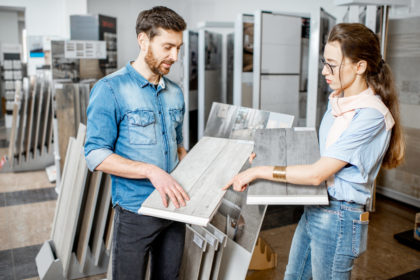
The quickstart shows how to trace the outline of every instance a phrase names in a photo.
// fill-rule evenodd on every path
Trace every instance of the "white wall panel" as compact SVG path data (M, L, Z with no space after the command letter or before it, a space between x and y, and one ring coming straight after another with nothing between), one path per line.
M299 115L299 94L298 90L299 82L299 75L270 75L268 76L261 76L261 110L263 110L293 115L297 118Z

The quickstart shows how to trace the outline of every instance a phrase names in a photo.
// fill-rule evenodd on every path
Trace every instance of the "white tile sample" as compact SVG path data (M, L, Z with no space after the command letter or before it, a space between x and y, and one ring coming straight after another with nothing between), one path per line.
M203 137L181 162L171 174L176 181L183 187L190 197L190 201L187 201L187 206L176 209L171 201L166 209L163 205L158 191L154 191L145 201L138 212L142 214L204 226L208 224L218 207L225 192L221 189L242 167L247 160L253 149L253 143L249 141L236 140L219 138Z

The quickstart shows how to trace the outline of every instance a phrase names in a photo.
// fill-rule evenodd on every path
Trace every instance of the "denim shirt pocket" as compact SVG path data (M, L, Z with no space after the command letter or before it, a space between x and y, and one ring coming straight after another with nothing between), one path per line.
M129 123L128 122L129 134L129 138L130 144L139 145L151 145L157 143L155 129L155 124L156 120L153 110L147 110L140 109L128 112L127 115Z
M176 138L176 130L179 125L181 125L183 118L183 111L182 109L178 109L174 108L176 109L169 109L169 112L173 128L172 133L172 138L175 142Z

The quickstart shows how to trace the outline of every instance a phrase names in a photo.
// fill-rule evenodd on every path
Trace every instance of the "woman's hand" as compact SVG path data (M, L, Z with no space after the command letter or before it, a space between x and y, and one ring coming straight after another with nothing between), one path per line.
M249 163L252 164L252 161L255 159L256 155L254 152L250 155L249 159Z
M246 170L238 174L231 179L227 185L223 187L223 190L227 190L231 185L235 191L239 191L241 192L245 191L249 184L251 182L257 178L257 167L255 167Z

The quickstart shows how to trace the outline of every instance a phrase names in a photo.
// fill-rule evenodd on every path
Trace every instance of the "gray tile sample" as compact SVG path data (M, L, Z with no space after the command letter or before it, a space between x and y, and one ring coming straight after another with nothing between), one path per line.
M196 146L192 149L171 174L176 181L183 187L190 197L190 201L188 201L186 206L176 209L172 202L167 208L163 206L160 195L156 190L145 200L138 213L182 222L205 226L209 222L216 211L220 203L225 192L221 189L241 168L247 160L253 149L253 143L248 141L225 139L221 138L203 137Z
M86 183L85 188L85 192L87 196L84 204L84 208L82 209L80 214L82 221L80 229L78 233L78 242L76 252L76 257L79 263L80 267L80 271L82 274L85 270L88 252L88 245L92 230L93 222L95 211L96 206L98 199L99 190L102 176L102 172L89 172L90 174L89 179Z
M192 225L191 227L202 236L206 239L207 244L207 248L203 255L198 279L202 280L206 280L210 279L215 258L217 251L224 245L219 242L218 238L205 228L204 227L196 226Z
M55 92L56 108L56 113L58 132L59 154L61 158L60 163L60 168L63 169L65 157L64 158L64 153L66 150L68 145L69 137L74 137L76 132L75 111L75 88L73 84L56 84Z
M25 155L27 161L29 159L30 151L32 136L33 124L32 126L34 116L35 100L37 84L37 82L35 78L31 81L31 90L29 94L28 112L26 120L26 131L24 139L25 139Z
M44 91L45 81L41 79L39 89L37 96L37 104L35 112L36 116L34 124L34 128L33 147L32 149L34 154L34 158L36 158L38 149L40 130L41 125L41 121L40 119L42 115L41 113L42 113L44 98L43 100L44 95Z
M273 165L278 165L282 166L295 165L311 164L317 161L320 157L316 131L311 129L281 129L257 130L255 137L255 152L257 156L254 160L252 166ZM247 196L247 204L259 204L263 205L272 204L291 204L295 205L328 204L328 197L325 182L318 186L293 185L289 183L275 182L264 180L258 180L250 184Z
M26 125L27 106L28 102L28 86L30 86L26 83L23 87L23 91L21 93L21 103L19 113L19 122L17 135L16 144L16 152L18 156L18 162L21 163L23 150L24 137Z
M85 137L86 129L85 125L80 125L76 141L71 138L63 172L62 179L60 185L60 193L57 204L52 231L52 238L56 251L57 257L62 261L63 267L63 276L66 278L69 272L73 246L83 196L83 191L88 171L84 156L83 145Z
M101 253L102 248L104 245L104 239L103 237L105 232L107 219L107 215L111 206L111 179L110 175L106 174L102 174L102 180L99 194L97 211L95 212L93 232L93 243L91 247L92 253L94 260L95 265L99 264Z
M79 85L77 84L72 84L67 86L66 88L70 88L68 87L71 86L73 87L74 95L74 109L75 125L75 129L77 129L78 125L79 124L81 119L80 116L80 107L81 109L80 102L80 98Z
M185 244L184 248L183 259L180 271L180 280L198 280L201 265L204 252L207 250L207 243L205 237L201 235L189 226L187 225L186 227Z
M52 118L50 117L52 108L51 102L52 104L51 89L51 85L48 81L45 96L45 105L42 118L44 124L42 128L41 139L40 141L41 145L41 154L44 154L46 146L47 147L48 147L47 136L47 132L52 126Z
M215 253L212 265L210 277L209 279L216 280L218 279L219 270L220 268L224 250L225 245L226 247L227 240L227 236L221 231L215 227L211 224L210 224L204 228L212 234L212 235L216 237L219 243L218 249ZM215 216L219 214L217 212Z
M18 84L15 91L15 99L13 104L12 123L12 127L10 133L9 143L8 158L11 166L12 166L15 158L17 147L16 148L17 138L17 130L19 129L18 125L19 125L18 121L19 115L19 109L21 97L21 88L20 84Z
M206 136L226 138L248 140L253 140L253 134L256 129L289 127L293 126L294 116L284 114L265 111L214 102L212 107L204 134Z
M47 152L49 153L54 152L53 149L54 149L53 146L53 122L57 121L56 120L56 118L54 116L53 104L52 99L53 101L53 97L52 88L50 91L51 98L50 99L50 109L48 115L47 129L46 134Z

